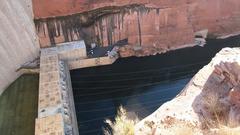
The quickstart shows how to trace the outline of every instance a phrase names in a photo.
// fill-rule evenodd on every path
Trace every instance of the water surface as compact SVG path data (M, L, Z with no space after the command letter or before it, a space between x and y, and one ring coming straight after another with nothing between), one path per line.
M35 118L37 117L38 101L38 81L39 83L38 75L23 75L20 77L7 88L0 97L0 135L34 135L35 127Z
M136 113L140 119L141 119L154 112L159 106L175 97L185 86L196 72L209 62L214 55L224 47L233 47L239 45L240 36L233 37L223 40L208 40L206 47L201 47L197 46L192 48L187 48L169 52L164 54L153 56L138 58L134 57L121 59L117 60L113 65L82 69L71 71L71 76L76 110L80 135L102 135L102 128L105 127L104 120L108 118L113 119L120 105L127 109L127 111Z

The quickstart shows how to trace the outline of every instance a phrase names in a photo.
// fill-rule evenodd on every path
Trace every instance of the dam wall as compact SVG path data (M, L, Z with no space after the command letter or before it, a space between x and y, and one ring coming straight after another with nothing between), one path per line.
M0 31L0 66L1 64L0 71L0 95L4 90L4 89L16 79L21 75L17 72L16 71L22 64L33 60L37 58L39 53L39 42L35 30L33 19L32 4L32 0L1 0L0 3Z

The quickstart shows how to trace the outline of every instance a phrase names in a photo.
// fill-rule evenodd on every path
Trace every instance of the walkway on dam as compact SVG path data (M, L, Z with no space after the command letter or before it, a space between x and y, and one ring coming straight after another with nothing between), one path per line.
M73 95L69 69L75 69L96 66L112 64L118 57L115 47L109 52L107 56L92 58L87 57L86 47L84 41L76 41L72 42L60 44L55 47L42 49L40 59L40 74L39 87L38 116L36 120L35 129L35 135L58 134L75 135L79 134L76 115Z

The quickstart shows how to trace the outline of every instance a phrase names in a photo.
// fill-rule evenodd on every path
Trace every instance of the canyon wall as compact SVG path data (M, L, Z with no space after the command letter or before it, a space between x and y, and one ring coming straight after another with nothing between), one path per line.
M39 46L37 36L35 30L33 19L32 4L32 0L0 0L0 27L1 25L0 32L0 75L0 95L5 88L17 78L21 74L16 72L16 69L20 67L24 63L33 60L38 56L39 50Z
M59 1L53 0L33 0L33 6L37 31L40 41L41 47L48 47L57 43L65 42L75 40L84 40L89 45L94 42L99 46L106 46L118 43L124 40L126 45L120 49L121 56L129 56L133 55L138 56L143 56L166 52L166 51L195 45L195 38L196 32L208 29L208 36L212 38L225 37L232 35L239 34L240 30L240 1L236 0L180 0L176 1L162 0L106 0L102 1L92 0L91 1L85 0L63 0Z

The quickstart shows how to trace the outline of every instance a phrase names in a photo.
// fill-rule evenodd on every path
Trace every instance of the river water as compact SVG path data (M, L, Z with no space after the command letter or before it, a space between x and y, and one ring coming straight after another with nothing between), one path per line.
M240 36L233 37L223 40L208 40L206 47L201 47L197 46L192 48L187 48L169 52L165 54L139 58L134 57L119 59L113 65L98 67L75 70L71 71L71 76L76 110L80 135L102 135L103 132L102 128L106 126L104 120L108 118L112 120L115 116L118 108L122 105L129 112L133 112L141 119L152 113L164 103L175 97L185 86L197 71L207 64L216 53L224 47L233 47L239 45Z

